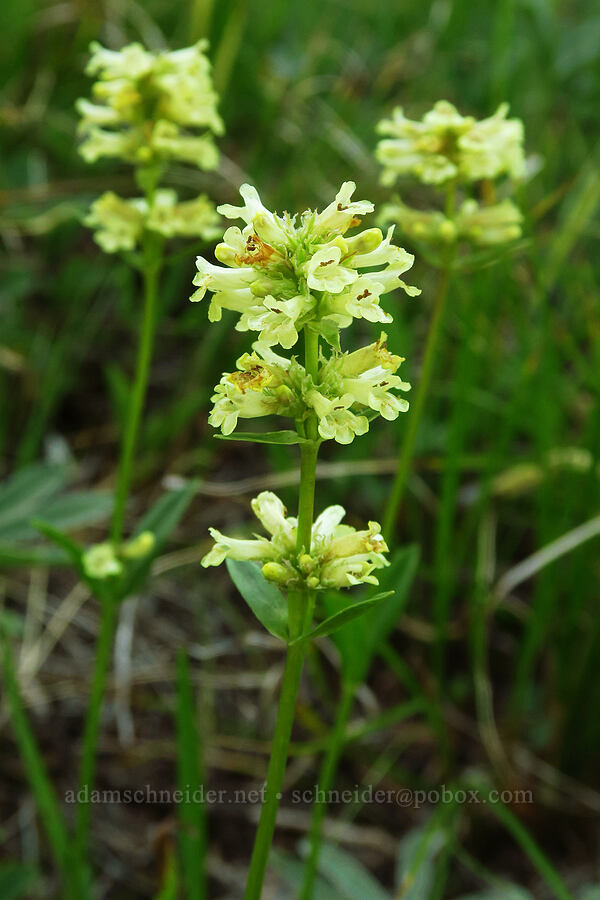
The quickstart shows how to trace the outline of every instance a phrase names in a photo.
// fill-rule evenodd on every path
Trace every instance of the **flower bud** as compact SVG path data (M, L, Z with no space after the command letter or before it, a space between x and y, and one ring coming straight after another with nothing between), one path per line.
M305 553L300 555L298 559L298 566L303 575L308 575L315 569L316 562L309 554Z
M262 568L262 573L266 580L277 584L284 585L290 580L290 571L283 565L276 562L266 562Z
M155 545L155 535L150 531L144 531L133 539L122 546L120 554L123 558L130 560L139 559L149 554L153 549Z
M90 578L103 579L119 575L122 571L122 566L117 557L114 546L110 543L106 542L95 545L90 548L83 554L82 561L84 570Z

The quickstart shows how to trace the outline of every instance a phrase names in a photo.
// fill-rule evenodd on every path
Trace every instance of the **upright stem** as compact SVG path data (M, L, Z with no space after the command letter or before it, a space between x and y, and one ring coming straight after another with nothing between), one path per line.
M75 828L76 855L82 866L86 857L89 832L91 794L94 784L100 717L116 624L118 605L115 599L104 598L101 603L101 619L89 701L84 729L82 754L79 771L78 785L79 789Z
M134 455L142 413L146 396L148 379L153 348L156 322L156 310L162 249L155 242L152 236L147 236L143 257L144 304L138 350L135 376L121 449L118 476L111 532L111 540L117 544L122 538L126 506L130 488Z
M288 644L277 716L266 780L260 818L253 849L244 896L244 900L260 900L282 789L295 711L296 702L308 641ZM318 447L316 418L312 416L306 421L306 432L309 442L301 444L301 465L298 512L297 545L298 553L310 551L313 518L317 455ZM288 626L290 643L308 630L314 607L314 592L304 589L289 592ZM305 329L305 370L315 379L318 373L318 335Z
M432 375L435 355L444 315L454 257L454 248L449 248L446 254L435 299L433 317L427 338L424 358L415 400L409 415L408 425L400 455L392 489L385 512L383 532L390 541L402 500L407 476L410 469L420 422ZM445 194L445 214L448 219L454 218L456 203L456 182L452 181L447 184Z
M391 492L385 512L383 532L390 542L403 496L406 481L413 457L415 443L432 375L437 347L445 310L452 265L448 262L441 274L434 305L433 317L428 334L423 362L415 399L408 415L408 423Z
M121 450L111 533L113 543L118 544L122 538L126 505L129 494L134 456L142 413L145 400L154 341L159 277L162 259L162 244L152 235L146 234L143 251L144 305L138 347L135 375ZM98 637L90 697L84 727L83 746L79 772L79 790L83 797L78 803L76 816L75 837L75 849L81 868L87 855L90 814L90 795L94 782L100 718L117 618L117 601L108 595L100 599L101 613L100 632Z
M299 900L312 900L314 891L322 839L323 826L328 804L326 799L335 778L339 761L342 751L349 718L354 698L355 690L354 685L344 681L341 699L337 709L333 731L329 738L328 749L324 757L319 775L317 793L313 801L313 811L309 839L310 845L309 854L304 871L303 882Z
M261 893L280 800L296 703L306 649L306 643L299 643L288 648L279 702L278 713L273 739L259 824L255 840L244 896L245 900L259 900Z

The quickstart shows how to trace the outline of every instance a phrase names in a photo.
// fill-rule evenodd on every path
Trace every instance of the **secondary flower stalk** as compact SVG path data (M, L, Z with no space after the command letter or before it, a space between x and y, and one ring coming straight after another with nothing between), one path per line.
M398 465L384 519L384 529L391 537L402 500L437 353L439 337L442 330L451 276L459 259L459 252L483 247L488 251L520 238L523 216L510 195L513 185L525 175L524 130L521 120L508 118L508 105L503 103L492 116L481 120L462 115L450 102L440 101L418 121L407 118L402 108L395 108L391 117L380 122L377 129L383 137L378 143L375 156L382 166L381 183L391 185L400 179L415 179L428 187L435 197L430 208L413 208L396 194L382 209L382 222L393 222L439 266L440 278L416 396L399 458Z
M117 606L110 589L122 571L124 560L148 551L150 536L124 543L122 539L138 438L144 409L158 318L159 289L166 240L178 237L214 239L219 219L213 204L205 195L182 201L173 189L161 186L171 162L184 163L208 170L216 167L219 158L213 137L223 132L223 125L216 109L217 97L212 85L205 41L174 52L153 53L136 43L115 52L93 42L87 73L95 78L91 99L79 99L81 154L89 164L101 158L117 159L132 166L135 180L143 196L126 199L109 190L93 202L83 223L94 229L96 241L106 253L124 252L126 260L140 272L143 283L143 304L140 317L136 362L125 429L121 443L110 540L88 550L83 559L84 574L107 586L106 595L101 598L101 621L92 680L92 691L85 722L79 784L87 797L93 786L101 711L117 618ZM90 806L85 802L76 809L75 849L82 868L85 864L89 830Z

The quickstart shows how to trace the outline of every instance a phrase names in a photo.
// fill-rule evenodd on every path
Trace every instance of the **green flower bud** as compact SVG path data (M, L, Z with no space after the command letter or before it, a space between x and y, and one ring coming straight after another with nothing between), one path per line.
M305 553L301 555L298 559L298 566L301 572L305 575L309 575L315 568L316 562L310 555Z
M266 562L262 568L262 573L266 580L282 585L286 584L290 578L290 571L283 565L276 562Z
M153 549L155 545L155 535L149 531L144 531L121 547L120 556L125 559L132 560L139 559L149 554Z
M119 575L122 571L122 565L117 557L114 546L109 542L94 545L83 554L82 561L84 570L90 578L99 579L105 579Z

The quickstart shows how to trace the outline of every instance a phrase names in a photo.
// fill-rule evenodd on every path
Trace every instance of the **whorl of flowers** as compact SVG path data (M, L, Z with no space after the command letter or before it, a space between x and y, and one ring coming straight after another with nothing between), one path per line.
M449 101L438 101L420 122L408 119L401 108L395 109L391 118L382 120L378 126L379 133L386 136L377 144L376 157L382 166L382 183L391 185L400 177L408 176L447 194L458 190L462 193L461 204L455 208L420 210L410 208L397 197L383 209L384 221L395 221L409 236L435 244L450 244L461 240L481 245L493 245L520 237L522 217L518 208L508 197L497 202L492 182L504 177L508 184L523 177L525 171L524 130L521 120L508 118L508 104L502 104L493 116L481 120L461 115Z
M297 550L297 518L287 516L287 510L275 493L264 491L251 502L252 510L270 536L246 540L230 538L211 527L210 532L215 542L213 547L201 562L204 567L220 565L226 558L237 560L253 560L261 563L264 578L287 588L304 584L311 589L344 588L363 583L379 584L372 571L389 565L384 555L388 550L378 523L370 521L366 530L360 531L341 523L346 511L337 505L326 508L314 521L310 546Z
M224 308L238 313L237 330L258 332L253 353L242 356L237 363L238 372L226 373L215 390L210 423L230 435L239 419L275 414L301 422L311 413L316 413L320 438L348 443L368 430L369 417L376 413L392 420L409 405L391 391L410 387L395 374L403 360L388 351L384 332L377 341L353 353L341 352L338 333L359 317L375 323L390 323L393 317L380 306L381 295L400 287L412 297L420 291L406 284L401 277L411 266L415 257L391 243L393 228L384 236L378 228L370 228L348 237L347 232L360 223L358 216L373 211L371 202L350 200L356 185L345 182L334 200L323 212L307 211L297 219L288 214L276 215L264 208L254 187L243 185L240 192L246 204L242 207L220 206L218 211L229 218L240 217L247 223L243 230L230 227L214 252L222 267L198 256L195 283L198 287L191 300L200 300L211 290L210 321L220 320ZM323 337L330 346L329 357L321 355L318 378L310 377L295 356L285 358L270 349L277 344L287 350L293 349L304 326Z
M213 204L204 196L180 203L173 190L155 190L166 167L172 161L183 162L207 170L217 167L219 159L213 136L223 134L223 124L217 112L217 96L212 83L205 40L192 46L172 52L152 53L135 42L118 51L109 50L94 41L86 73L97 78L92 88L93 100L81 99L76 103L80 115L79 132L82 138L79 149L85 160L91 163L102 157L116 158L135 166L139 185L144 188L146 197L124 199L109 191L95 201L85 223L96 229L96 240L106 252L135 249L145 229L166 237L197 236L212 240L218 220Z

